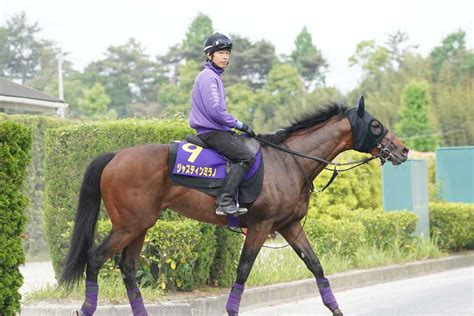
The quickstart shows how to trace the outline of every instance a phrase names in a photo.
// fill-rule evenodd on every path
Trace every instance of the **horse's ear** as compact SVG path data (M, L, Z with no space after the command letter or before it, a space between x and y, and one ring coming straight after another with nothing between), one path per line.
M358 107L357 112L359 117L363 117L365 112L365 108L364 97L362 96L360 96L358 103Z

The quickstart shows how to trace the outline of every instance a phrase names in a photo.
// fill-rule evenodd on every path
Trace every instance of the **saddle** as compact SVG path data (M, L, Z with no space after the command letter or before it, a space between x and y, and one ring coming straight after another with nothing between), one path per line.
M196 135L187 135L184 141L177 141L169 143L169 175L172 181L176 184L192 188L213 196L217 196L226 176L227 171L230 164L226 157L209 147ZM248 172L240 186L237 197L240 204L249 204L255 201L262 189L264 172L262 155L261 155L259 142L254 139L244 136L239 138L256 156L255 162Z

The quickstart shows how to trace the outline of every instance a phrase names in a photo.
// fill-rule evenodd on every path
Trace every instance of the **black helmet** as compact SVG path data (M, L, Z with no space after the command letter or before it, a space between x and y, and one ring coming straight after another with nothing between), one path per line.
M221 50L227 50L231 51L232 49L232 42L230 38L224 35L219 33L215 33L207 39L204 45L204 49L203 49L206 54L208 53L212 53Z

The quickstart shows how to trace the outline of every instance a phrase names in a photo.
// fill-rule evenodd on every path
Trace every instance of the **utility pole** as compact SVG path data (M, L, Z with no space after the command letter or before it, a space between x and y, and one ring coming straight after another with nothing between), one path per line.
M63 70L62 72L63 56L62 49L60 49L58 56L58 96L64 103L64 98L63 79ZM66 109L62 108L58 111L59 116L63 118L65 117L65 110Z
M59 51L58 60L58 93L59 99L63 100L64 101L63 81L63 74L62 69L63 57L62 50Z

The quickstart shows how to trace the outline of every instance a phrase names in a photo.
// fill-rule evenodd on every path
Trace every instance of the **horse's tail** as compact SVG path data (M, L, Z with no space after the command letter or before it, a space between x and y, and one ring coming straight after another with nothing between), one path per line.
M89 165L84 175L83 181L81 186L79 199L74 228L71 240L69 251L59 284L68 287L76 285L83 277L85 268L87 263L88 251L92 246L96 225L98 218L101 200L100 183L102 172L105 167L115 155L115 153L107 153L94 159Z

